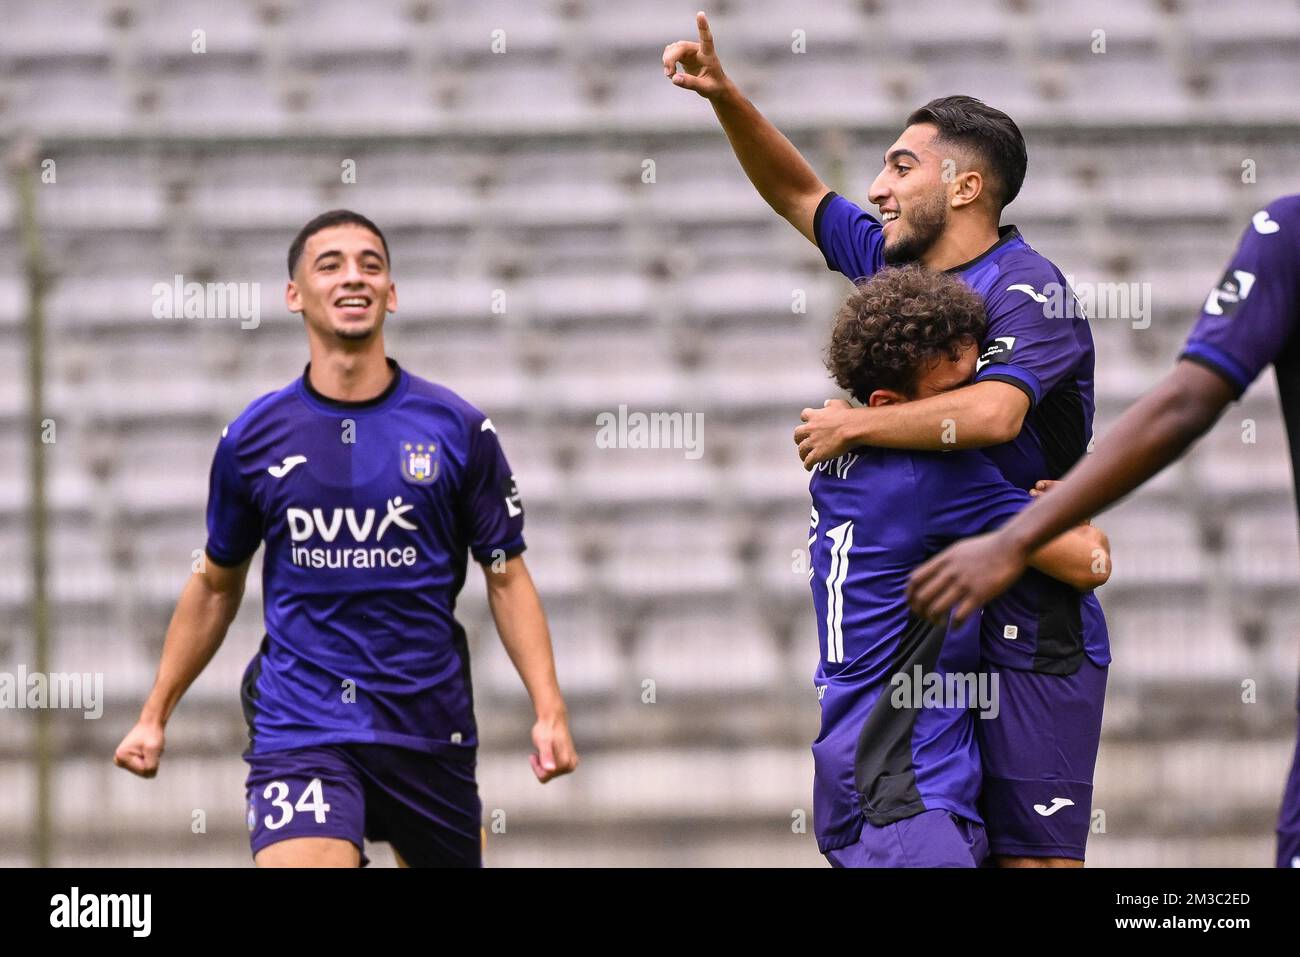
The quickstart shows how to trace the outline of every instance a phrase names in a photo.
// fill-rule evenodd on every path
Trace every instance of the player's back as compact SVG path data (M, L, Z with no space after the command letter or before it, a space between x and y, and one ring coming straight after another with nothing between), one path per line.
M1028 495L1007 483L979 452L932 453L860 447L815 468L810 484L813 506L809 541L810 573L821 655L814 681L822 707L822 728L813 748L816 770L814 822L821 851L854 842L864 820L880 826L940 807L977 822L980 769L970 708L979 705L979 615L955 629L930 624L912 614L905 599L910 572L949 541L999 525L1028 501Z

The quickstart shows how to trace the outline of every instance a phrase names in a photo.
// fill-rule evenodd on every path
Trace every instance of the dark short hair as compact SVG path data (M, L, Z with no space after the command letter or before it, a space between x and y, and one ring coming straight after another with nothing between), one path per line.
M292 280L296 266L302 255L307 241L314 234L324 229L340 225L353 224L366 228L379 238L383 246L385 258L391 267L391 258L386 238L377 225L365 216L347 209L336 209L319 215L304 225L295 237L289 248L288 255L288 272Z
M985 163L996 182L1000 210L1013 201L1021 189L1027 168L1027 151L1023 135L1014 121L1006 114L971 96L954 95L934 99L908 116L906 125L929 123L939 128L938 140L970 149Z
M985 307L982 298L956 276L909 265L884 269L858 287L839 308L825 358L826 367L839 386L864 403L876 389L890 389L911 398L924 363L945 356L955 362L964 346L981 341L986 327Z

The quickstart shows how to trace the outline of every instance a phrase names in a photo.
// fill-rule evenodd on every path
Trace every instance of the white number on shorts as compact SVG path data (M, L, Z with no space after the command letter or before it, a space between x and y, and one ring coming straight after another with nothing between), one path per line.
M271 802L274 807L280 810L282 816L277 820L273 820L271 814L265 815L265 826L269 829L274 830L284 826L292 819L294 811L314 812L315 823L322 824L326 822L326 815L331 805L324 803L321 779L313 778L306 787L295 804L291 805L285 800L289 791L288 785L282 781L272 781L264 788L263 797Z
M324 803L321 780L313 777L295 805L295 809L302 812L311 811L315 814L315 823L322 824L326 822L326 814L330 809L330 805Z

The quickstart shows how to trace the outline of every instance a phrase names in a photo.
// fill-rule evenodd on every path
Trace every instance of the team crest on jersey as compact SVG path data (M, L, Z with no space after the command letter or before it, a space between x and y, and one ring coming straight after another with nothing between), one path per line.
M430 485L436 478L439 468L437 446L431 442L402 442L400 448L400 457L402 476L406 481L416 484Z

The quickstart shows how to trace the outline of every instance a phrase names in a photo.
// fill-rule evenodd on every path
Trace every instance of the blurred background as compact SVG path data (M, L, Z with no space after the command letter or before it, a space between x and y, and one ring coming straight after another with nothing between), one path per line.
M832 311L851 287L750 189L705 101L668 83L658 63L666 42L694 38L694 3L579 0L0 1L0 127L9 173L0 204L0 612L0 670L103 672L106 707L99 721L71 711L0 711L0 864L248 866L238 681L261 636L260 552L241 613L220 652L177 711L159 778L141 782L111 763L153 680L165 627L204 534L207 473L220 429L254 398L299 376L308 355L300 321L282 307L285 249L312 215L342 205L370 216L388 233L402 308L387 321L389 352L414 373L448 385L493 416L527 506L528 561L545 601L583 767L543 789L528 770L530 707L491 625L482 585L472 568L458 613L470 631L489 865L823 865L812 835L810 743L817 731L816 629L802 563L810 499L791 437L801 408L837 394L819 362ZM1166 371L1252 213L1299 186L1300 5L1292 0L1094 0L1066 5L1032 0L820 0L810 3L718 1L707 7L726 71L839 191L860 203L908 112L938 94L971 93L1010 113L1026 133L1031 161L1023 193L1003 215L1077 284L1132 283L1149 291L1150 320L1096 316L1098 433ZM1300 614L1300 550L1285 439L1270 370L1186 460L1099 521L1113 542L1115 575L1100 593L1114 645L1088 860L1091 865L1271 865L1274 820L1293 745ZM596 415L629 410L703 413L703 454L596 447ZM259 284L261 317L256 329L232 318L154 319L154 284L187 281ZM48 539L48 602L33 605L32 534ZM43 397L32 412L31 361L44 370ZM33 447L45 456L39 494L31 485ZM42 419L54 420L57 441L33 443ZM35 647L47 619L48 658Z

